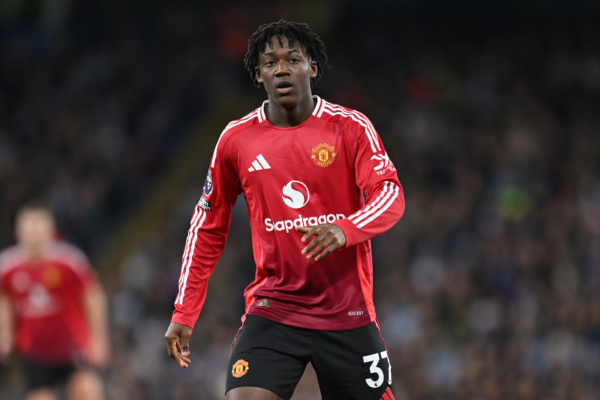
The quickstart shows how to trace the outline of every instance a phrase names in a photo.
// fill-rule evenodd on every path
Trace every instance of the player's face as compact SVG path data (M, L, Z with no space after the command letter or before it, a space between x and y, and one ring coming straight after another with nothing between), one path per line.
M28 210L19 216L16 222L16 235L18 242L28 247L41 247L47 244L53 240L55 227L52 217L45 210Z
M259 67L256 72L258 82L263 83L270 99L285 108L294 108L306 96L311 96L310 79L317 76L317 64L308 57L303 47L296 41L293 47L289 46L288 40L285 36L281 36L281 44L276 36L271 39L271 48L268 43L259 58Z

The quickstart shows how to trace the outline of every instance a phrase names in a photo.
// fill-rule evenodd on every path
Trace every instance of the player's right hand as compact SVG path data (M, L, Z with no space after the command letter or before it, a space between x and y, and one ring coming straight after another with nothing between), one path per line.
M6 361L9 359L12 349L12 339L6 335L4 335L0 334L0 361Z
M189 348L189 342L193 329L187 326L176 323L171 323L165 335L169 356L177 362L180 367L187 368L191 362L188 357L190 353Z

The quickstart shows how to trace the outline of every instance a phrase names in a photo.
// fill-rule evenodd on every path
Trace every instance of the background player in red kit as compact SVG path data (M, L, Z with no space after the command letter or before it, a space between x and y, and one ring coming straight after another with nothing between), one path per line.
M252 230L254 255L257 268L255 281L245 289L246 309L242 326L232 347L226 386L227 399L289 399L308 362L315 368L323 399L394 399L390 363L378 327L372 293L373 272L370 239L386 231L398 221L404 210L404 196L395 169L370 121L361 113L328 102L312 94L312 84L318 82L327 63L324 45L306 24L279 22L259 27L250 39L245 64L255 83L264 85L269 98L261 107L239 120L231 122L222 133L216 146L202 196L195 210L184 251L179 291L171 324L165 336L170 356L183 368L189 364L189 339L205 298L208 280L222 251L229 228L231 208L241 192L246 198Z
M55 228L52 215L43 205L33 204L22 208L17 215L15 233L19 244L4 251L0 256L0 356L6 361L13 348L20 357L27 389L27 400L58 400L57 386L65 385L70 400L100 400L104 398L100 377L94 368L103 368L108 361L109 351L107 321L106 297L87 259L79 250L64 242L55 240Z

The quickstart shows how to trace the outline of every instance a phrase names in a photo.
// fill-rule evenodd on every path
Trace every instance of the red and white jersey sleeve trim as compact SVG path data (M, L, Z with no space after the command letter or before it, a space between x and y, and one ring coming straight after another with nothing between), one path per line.
M381 234L393 226L402 215L404 210L404 198L402 188L398 180L395 168L391 162L376 131L371 122L364 114L334 104L326 103L324 107L324 112L337 118L348 118L348 123L356 136L350 136L356 144L355 169L357 185L367 197L367 204L352 214L345 220L335 222L345 231L348 247L370 239Z
M206 212L201 208L200 203L196 206L188 234L182 260L182 268L179 283L179 293L174 304L183 304L184 297L191 265L192 263L194 252L196 249L196 243L198 236L198 231L202 225L206 217Z
M348 219L352 221L360 229L378 217L390 207L398 196L400 188L391 181L385 181L384 188L375 201L366 207L351 215Z

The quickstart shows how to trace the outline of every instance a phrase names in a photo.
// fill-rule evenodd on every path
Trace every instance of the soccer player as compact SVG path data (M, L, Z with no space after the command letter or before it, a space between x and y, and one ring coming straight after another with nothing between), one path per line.
M109 355L108 330L106 297L88 261L81 251L66 243L56 239L55 225L52 215L43 204L32 204L22 207L17 214L15 231L18 244L0 253L0 358L7 360L13 348L21 359L28 400L58 400L57 388L64 385L70 400L100 400L104 398L101 380L95 369L106 366Z
M227 399L290 399L307 363L311 362L316 372L323 399L394 400L391 366L376 317L373 299L373 272L370 239L385 232L401 218L404 210L404 197L395 169L369 119L361 113L326 101L312 94L312 86L319 81L327 64L324 42L305 24L280 21L262 26L250 37L245 65L255 83L264 85L268 98L260 107L243 118L227 124L216 145L201 199L195 209L184 252L182 269L172 322L165 335L170 356L183 368L190 364L189 339L205 299L208 280L222 251L229 230L231 210L240 192L245 196L252 229L253 251L257 268L255 281L245 289L246 312L231 351L226 386Z

